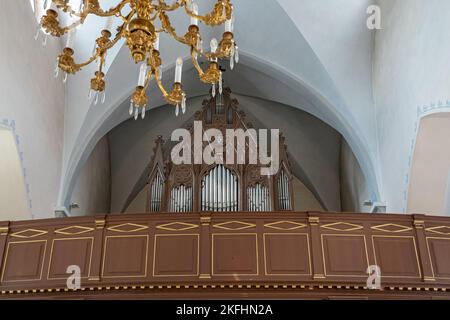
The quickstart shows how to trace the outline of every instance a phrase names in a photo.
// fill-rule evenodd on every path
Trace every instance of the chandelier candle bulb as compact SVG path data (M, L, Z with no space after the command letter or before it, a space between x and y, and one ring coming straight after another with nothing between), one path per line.
M80 0L79 11L80 14L83 10L84 8L84 0Z
M233 33L234 27L234 17L232 17L232 18L226 21L225 24L225 32L228 32Z
M196 3L192 3L191 10L195 15L198 15L199 11L198 5ZM191 18L191 23L189 24L194 25L198 26L198 18L192 17Z
M148 68L145 62L141 64L140 69L138 82L138 86L144 87L147 73L147 68Z
M210 43L211 51L212 53L216 53L216 52L218 48L218 42L216 38L213 38Z
M179 57L176 61L175 76L175 83L181 83L182 75L183 60L180 58Z
M155 50L159 51L160 45L160 36L158 32L156 35L156 38L154 46L154 50Z
M112 30L114 20L114 16L109 16L107 20L105 26L105 30L107 30L111 32Z
M67 41L66 46L68 48L72 48L74 44L76 36L77 29L74 29L68 33Z

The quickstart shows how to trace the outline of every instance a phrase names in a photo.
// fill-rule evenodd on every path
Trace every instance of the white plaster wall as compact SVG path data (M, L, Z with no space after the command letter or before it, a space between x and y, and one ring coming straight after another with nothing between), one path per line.
M413 158L411 173L411 178L408 201L408 212L421 213L425 213L437 215L447 215L446 201L447 203L448 174L450 170L450 145L449 141L450 133L450 113L440 113L427 116L421 120Z
M37 24L29 1L19 0L2 0L0 14L0 41L2 45L0 52L0 121L4 124L14 128L18 143L18 147L22 155L26 186L32 214L36 218L52 217L57 199L60 180L63 139L65 98L64 87L61 80L54 79L53 74L57 54L61 49L58 41L49 38L47 47L43 48L40 42L33 41Z
M450 0L379 0L382 11L382 30L377 31L374 56L374 90L376 105L377 126L379 143L380 162L382 173L383 190L388 212L405 212L410 178L410 168L418 119L423 110L435 109L449 110L450 104L445 102L450 96L450 46L448 30L450 30Z
M142 190L130 204L126 210L125 209L124 213L144 213L146 212L146 208L147 196L149 191L149 187L147 184Z
M373 4L374 0L277 0L286 13L299 29L318 57L346 102L352 123L356 127L361 126L370 145L371 152L376 156L376 141L375 118L372 91L372 58L374 39L374 33L366 27L366 21L368 16L366 12L369 5Z
M298 178L294 176L293 183L292 183L294 195L294 211L325 211L321 205L314 195Z
M13 132L11 129L0 126L0 210L0 221L13 220L23 220L31 218L25 185L19 153L16 144Z
M99 141L84 166L79 176L78 176L72 196L71 203L75 203L79 205L79 209L72 209L70 213L71 216L80 216L98 214L105 214L110 212L111 194L111 185L110 156L108 136L105 136Z
M341 158L340 156L341 166L341 206L343 212L366 212L371 208L363 205L366 200L371 200L366 181L361 169L347 142L342 138L341 151Z

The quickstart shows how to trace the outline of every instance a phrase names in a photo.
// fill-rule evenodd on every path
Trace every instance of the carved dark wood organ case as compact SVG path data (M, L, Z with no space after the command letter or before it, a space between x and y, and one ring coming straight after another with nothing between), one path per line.
M175 165L171 159L171 151L177 142L165 142L161 136L156 139L152 158L149 165L150 169L148 180L149 188L147 202L147 212L171 212L175 213L192 212L238 212L242 211L255 212L280 211L290 211L294 209L292 182L293 178L289 161L284 137L279 134L279 167L277 173L271 176L261 175L262 164L249 161L249 152L250 136L245 141L245 161L237 161L237 152L240 146L237 142L230 152L234 152L234 165L228 165L226 159L227 148L224 140L223 163L210 165L204 163L195 165L194 158L194 121L201 121L202 135L209 129L219 129L226 140L226 130L230 129L246 131L253 128L251 123L246 121L246 114L238 109L238 100L231 98L231 89L225 88L222 93L203 101L202 111L197 111L191 124L186 128L191 134L192 148L192 164L185 164ZM203 141L203 148L208 148L210 142ZM270 132L267 137L270 141Z

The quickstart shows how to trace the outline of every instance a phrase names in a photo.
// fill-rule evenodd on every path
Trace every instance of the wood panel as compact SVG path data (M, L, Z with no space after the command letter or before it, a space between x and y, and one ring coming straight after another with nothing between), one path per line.
M322 249L324 258L325 276L358 277L368 277L366 272L369 265L366 240L364 235L338 234L323 234L321 239L322 241Z
M124 236L106 236L103 263L103 270L102 277L107 278L125 278L140 277L145 278L147 275L148 240L148 235L126 235Z
M311 265L309 247L309 238L308 234L276 233L268 233L264 235L264 255L265 275L290 276L296 275L299 276L311 275Z
M154 247L154 256L153 275L156 276L176 277L185 276L199 276L199 234L172 234L160 234L155 236Z
M213 265L212 269L213 275L232 276L242 276L257 275L259 274L258 261L258 257L257 234L231 233L224 233L222 234L213 234L212 237L212 255Z
M7 249L2 277L2 282L32 281L41 280L47 243L47 240L30 240L32 241L9 242Z
M406 236L377 236L373 236L373 242L376 264L380 266L383 277L410 278L420 278L421 276L417 249L414 237Z
M84 238L73 238L55 239L53 240L50 254L50 260L47 278L52 280L59 279L67 279L68 275L66 272L68 267L72 265L80 266L81 277L89 277L89 274L92 256L93 242L94 241L93 237L86 237Z
M171 297L171 288L185 292L192 290L208 290L212 293L227 289L242 292L243 296L254 294L263 296L267 290L289 292L290 298L306 291L317 296L324 290L334 290L330 296L338 297L373 294L363 289L367 278L366 271L368 264L378 264L381 269L383 294L398 295L407 292L409 297L423 297L438 293L440 298L450 291L450 219L438 217L378 214L295 213L277 212L255 214L244 213L182 214L140 214L53 219L0 223L0 245L4 248L1 261L0 298L26 293L30 296L51 293L66 295L67 266L76 265L81 267L82 288L93 296L100 292L133 288ZM428 264L429 270L425 273L420 269Z
M432 267L433 275L438 278L450 279L450 238L428 237L427 240Z

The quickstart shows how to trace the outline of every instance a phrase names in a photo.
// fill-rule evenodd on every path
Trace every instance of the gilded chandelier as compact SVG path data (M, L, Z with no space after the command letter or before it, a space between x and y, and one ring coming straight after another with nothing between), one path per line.
M62 69L65 82L68 74L75 74L90 63L98 61L98 69L90 82L89 98L94 97L94 104L105 101L105 93L106 87L104 69L107 52L123 38L136 64L140 64L138 84L132 95L129 112L136 120L140 113L143 119L148 101L146 90L153 77L168 104L176 106L176 116L181 108L184 114L186 107L186 96L181 82L183 61L179 57L176 62L175 79L171 90L167 92L162 83L162 62L159 50L159 35L163 32L169 34L177 41L188 46L193 64L198 72L200 80L204 83L212 85L213 97L216 93L216 84L221 94L222 90L222 75L218 63L218 59L230 59L230 66L233 70L234 63L239 61L238 49L233 34L233 7L230 0L217 0L212 11L205 15L199 15L198 5L191 0L177 0L168 5L164 0L121 0L118 5L107 10L101 8L98 0L81 0L80 7L76 10L71 7L68 0L51 0L51 6L42 17L36 38L42 30L45 34L44 43L48 34L59 38L68 32L67 44L62 53L58 56L55 77ZM100 32L100 36L96 39L93 54L87 61L80 63L75 63L74 56L73 41L75 28L83 24L89 15L94 15L107 18L106 27ZM203 50L202 39L199 30L199 21L209 26L225 25L225 31L220 42L215 39L211 40L209 52ZM190 19L190 25L186 33L181 37L172 26L168 13L183 8ZM58 10L77 18L74 23L64 27L60 25ZM197 60L201 56L208 61L208 68L204 71ZM114 19L119 19L122 23L116 28L114 37L112 27ZM45 0L44 9L47 8L47 0Z

